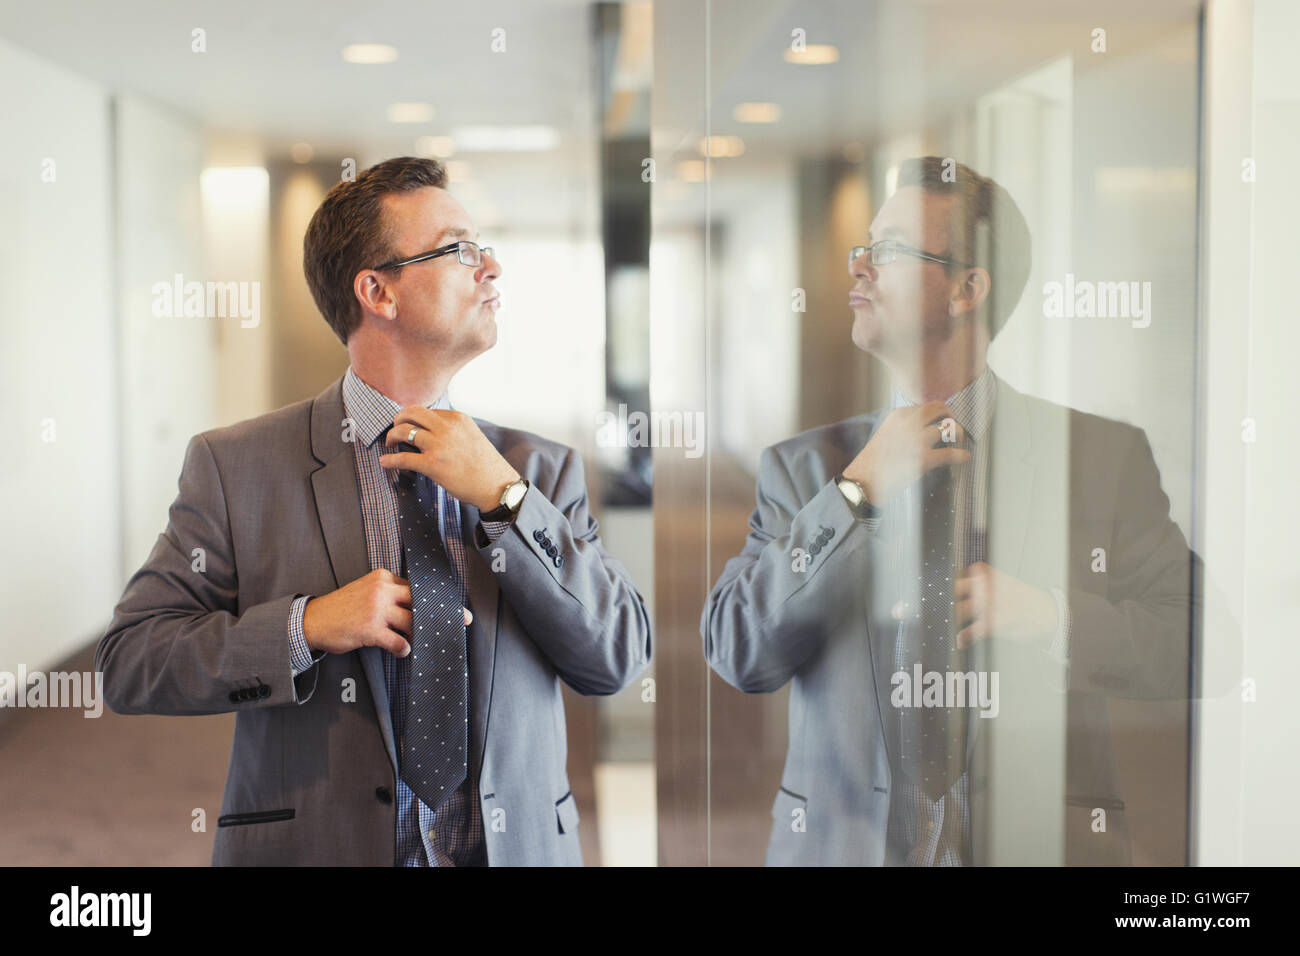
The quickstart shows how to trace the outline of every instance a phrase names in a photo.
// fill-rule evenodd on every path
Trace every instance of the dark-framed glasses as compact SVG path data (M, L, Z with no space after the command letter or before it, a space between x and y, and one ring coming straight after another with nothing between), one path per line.
M850 267L858 258L869 253L871 264L877 266L892 262L901 254L956 267L971 268L973 264L925 252L892 239L882 239L868 246L857 245L851 249L849 256Z
M409 258L391 261L375 267L377 271L396 268L441 257L455 252L461 264L477 268L482 265L484 255L496 259L494 248L487 246L481 247L473 241L462 240Z

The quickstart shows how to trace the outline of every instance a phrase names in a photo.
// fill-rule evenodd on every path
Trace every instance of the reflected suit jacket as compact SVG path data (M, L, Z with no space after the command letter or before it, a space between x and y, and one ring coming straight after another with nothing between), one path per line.
M191 439L167 525L144 565L132 576L96 653L108 704L114 712L180 715L236 713L234 739L213 856L214 865L394 865L397 757L379 647L330 656L292 678L287 624L295 595L324 595L370 572L353 446L345 440L342 376L315 398ZM576 452L558 442L475 419L487 438L531 485L512 526L491 543L477 536L480 514L472 505L460 504L467 566L471 773L477 779L489 865L581 865L577 809L566 774L566 734L560 680L583 694L614 694L647 665L651 632L644 603L623 566L603 551L588 505L582 463Z
M1054 862L1126 864L1131 857L1107 714L1107 697L1176 699L1188 697L1190 628L1200 601L1201 565L1171 517L1147 438L1141 429L1024 395L999 379L989 436L988 563L1033 585L1065 591L1071 620L1068 669L1037 647L993 638L975 643L971 666L1000 673L1001 710L995 718L970 720L967 747L973 863L1036 862L1032 854L998 853L994 842L1012 826L1019 831L1006 845L1058 847ZM897 592L888 584L891 551L882 533L855 521L834 480L868 442L889 408L805 432L762 451L748 539L741 554L729 560L709 596L700 622L707 660L720 676L743 692L773 692L789 682L789 745L781 783L773 805L768 865L883 865L896 744L886 732ZM809 554L801 571L791 557L796 547ZM1106 571L1095 571L1097 548L1104 549ZM1097 809L1105 810L1105 831L1096 830ZM991 792L990 779L1017 778Z

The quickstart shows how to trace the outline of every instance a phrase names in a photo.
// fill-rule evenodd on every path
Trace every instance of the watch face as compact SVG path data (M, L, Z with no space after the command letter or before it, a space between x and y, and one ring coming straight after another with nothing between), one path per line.
M527 490L528 485L521 480L507 487L504 495L506 507L512 510L517 509Z
M838 483L841 492L856 506L860 506L864 503L864 498L859 487L856 483L849 479L841 478Z

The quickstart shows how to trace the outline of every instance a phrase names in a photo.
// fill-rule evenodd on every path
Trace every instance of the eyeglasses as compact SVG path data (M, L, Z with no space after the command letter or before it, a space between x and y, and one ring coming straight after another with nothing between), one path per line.
M881 239L869 246L856 246L851 249L849 257L850 266L863 255L870 253L871 265L883 265L893 261L901 254L952 266L971 268L973 264L931 254L890 239Z
M493 247L480 247L472 241L462 240L410 258L392 261L376 267L376 271L391 269L433 259L456 252L460 263L467 266L481 267L484 255L496 259Z

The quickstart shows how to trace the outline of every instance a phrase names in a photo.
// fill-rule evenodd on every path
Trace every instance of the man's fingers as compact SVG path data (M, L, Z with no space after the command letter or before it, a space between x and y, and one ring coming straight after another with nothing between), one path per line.
M384 469L417 470L416 464L422 460L423 456L419 454L408 452L393 452L380 455L380 464Z
M954 613L958 627L963 628L968 626L978 619L978 611L976 606L977 602L973 600L968 599L954 602Z
M949 467L969 462L973 454L968 450L963 448L949 447L927 449L922 460L924 471L927 472L937 467Z
M464 622L467 627L472 623L473 617L471 613L468 608L463 608L464 614Z
M956 637L956 645L959 650L967 648L977 641L987 638L989 632L983 620L977 620L958 631Z
M389 627L378 628L366 643L371 646L376 646L398 657L406 657L410 652L410 644L402 635Z
M405 636L410 636L413 625L413 613L409 608L398 605L393 605L386 617L386 622L389 627Z

